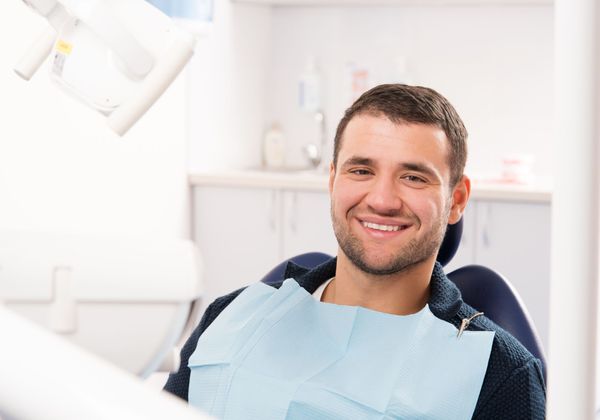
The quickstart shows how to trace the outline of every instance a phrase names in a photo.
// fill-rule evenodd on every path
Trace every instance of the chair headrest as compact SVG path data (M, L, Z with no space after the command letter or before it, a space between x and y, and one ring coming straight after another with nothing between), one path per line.
M463 229L463 217L457 223L452 225L448 225L445 235L436 259L444 266L449 263L456 253L459 247L462 235Z

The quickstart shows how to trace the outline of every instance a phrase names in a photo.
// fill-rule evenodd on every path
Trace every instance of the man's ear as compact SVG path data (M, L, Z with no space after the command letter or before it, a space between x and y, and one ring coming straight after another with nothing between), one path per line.
M469 198L471 189L471 183L469 178L464 174L457 184L453 189L452 194L452 204L448 221L448 224L454 224L458 222L461 218L463 214Z
M331 196L333 189L333 185L335 177L335 167L333 161L330 163L329 178L329 190L330 196Z

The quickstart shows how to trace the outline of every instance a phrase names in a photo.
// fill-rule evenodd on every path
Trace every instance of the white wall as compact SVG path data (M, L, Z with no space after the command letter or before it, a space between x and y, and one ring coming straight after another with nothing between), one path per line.
M552 128L553 9L551 5L541 6L429 6L277 7L273 8L271 45L272 49L268 91L268 120L281 120L290 146L287 158L293 164L302 164L301 145L315 140L316 129L310 116L301 113L297 106L298 79L306 64L308 55L315 55L323 69L325 102L331 140L338 121L346 105L347 93L344 89L345 66L350 60L369 69L373 84L394 81L394 59L405 55L414 82L434 88L446 96L456 106L470 133L470 152L469 165L472 172L499 172L501 156L517 153L534 153L537 159L534 170L541 175L549 175L552 170L550 139Z
M351 61L369 70L372 84L395 81L395 59L400 55L406 57L413 83L431 86L449 98L463 118L470 133L470 156L468 164L469 173L498 175L501 169L501 157L518 153L535 154L534 169L539 176L550 176L552 171L552 154L549 140L552 130L553 9L551 5L527 6L330 6L302 7L233 3L229 0L215 0L214 24L206 39L201 41L191 66L190 105L190 168L192 172L231 167L238 168L258 166L261 160L261 144L265 128L273 121L281 121L287 140L287 162L291 165L307 164L301 151L304 144L317 141L318 129L312 116L301 112L297 104L298 80L310 55L316 56L323 73L325 106L329 141L347 103L346 64Z
M191 172L230 167L259 166L261 159L261 144L264 127L266 98L270 89L267 68L270 54L271 18L271 7L232 3L228 0L215 0L214 23L204 39L200 40L190 67L191 78L190 93L190 145L189 166Z
M148 234L169 237L185 237L189 235L188 193L186 175L186 79L182 76L124 138L120 138L110 132L101 115L77 102L54 87L50 82L46 69L41 69L29 83L13 74L12 67L43 27L44 22L21 1L3 1L0 10L0 43L3 52L0 56L0 182L0 228L111 234Z

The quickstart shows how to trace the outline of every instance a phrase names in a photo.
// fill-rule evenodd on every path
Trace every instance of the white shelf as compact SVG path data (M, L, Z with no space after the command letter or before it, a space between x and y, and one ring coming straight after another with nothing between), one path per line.
M237 3L262 4L277 6L375 6L379 5L414 6L461 6L465 5L476 6L511 5L551 5L555 2L552 0L232 0Z
M198 173L192 174L188 177L190 185L195 186L207 185L210 186L282 189L316 191L326 192L328 187L328 176L322 173L316 171L294 172L276 172L252 170L233 170L229 171L225 171L205 173Z

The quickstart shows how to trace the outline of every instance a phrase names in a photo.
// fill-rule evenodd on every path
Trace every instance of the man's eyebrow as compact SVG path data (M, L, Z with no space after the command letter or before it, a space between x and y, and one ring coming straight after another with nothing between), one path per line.
M354 165L360 165L369 166L373 165L373 160L369 158L361 157L357 156L353 156L348 159L341 165L344 167Z

